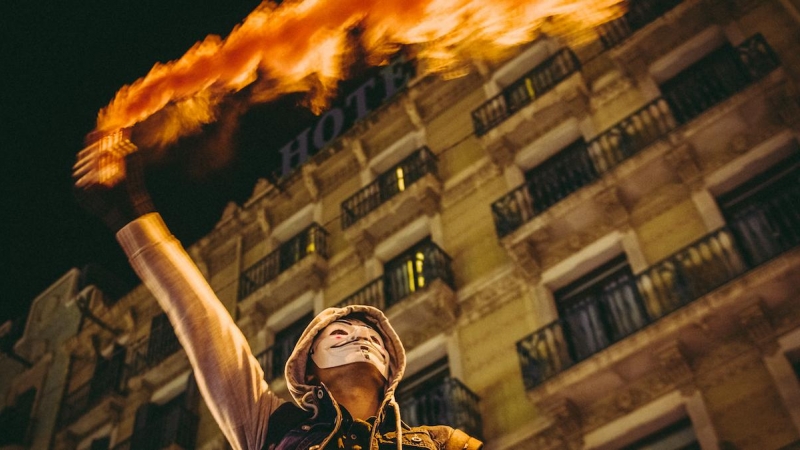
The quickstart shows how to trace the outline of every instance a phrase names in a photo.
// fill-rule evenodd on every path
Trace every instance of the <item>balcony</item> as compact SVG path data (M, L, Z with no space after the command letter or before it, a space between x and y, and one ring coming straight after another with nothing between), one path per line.
M160 385L186 368L188 364L184 358L169 358L174 354L178 353L182 348L170 323L166 320L166 316L162 315L153 320L149 336L134 343L131 347L131 377L144 376L148 382L156 386ZM160 366L160 370L150 370L158 366Z
M456 378L447 377L440 383L421 392L415 392L412 397L401 400L401 418L411 426L418 426L426 424L438 424L447 425L461 430L472 436L480 438L482 434L482 422L478 404L479 398Z
M793 206L800 200L800 184L794 183L774 196L766 203L750 206L746 214L741 215L727 226L701 239L651 267L630 280L581 299L572 311L517 342L517 349L526 389L533 390L539 385L618 342L738 278L750 270L800 245L800 216Z
M322 285L327 268L327 250L328 232L320 225L314 223L282 244L275 250L245 270L240 274L238 297L243 311L249 311L254 305L251 299L268 300L269 304L262 307L278 308L285 302L308 290L316 290Z
M440 332L455 323L456 311L456 303L450 257L436 245L429 241L423 241L394 259L395 269L389 269L381 276L375 279L338 303L337 308L355 304L372 306L385 311L405 344L409 348L425 339L424 333Z
M665 137L671 132L760 79L779 66L778 59L761 35L756 35L730 51L716 52L676 77L677 82L669 82L662 86L664 95L649 103L582 146L569 146L559 157L561 162L542 169L536 177L497 200L491 206L497 234L500 239L508 236L567 196L592 183L629 158Z
M477 136L482 136L517 112L543 95L574 73L580 70L581 64L576 55L568 47L559 51L535 67L525 75L507 87L499 94L489 100L472 112L474 129Z
M442 186L438 179L436 156L426 147L421 147L399 163L380 175L377 179L341 203L341 225L347 239L355 244L359 254L365 257L371 253L373 244L394 231L401 225L414 218L424 215L432 215L437 211Z
M600 41L605 49L609 49L618 45L637 31L643 28L648 24L654 21L682 2L682 0L633 0L628 3L628 11L622 16L612 21L607 22L596 28Z
M95 373L91 380L65 395L62 401L58 418L58 425L60 429L68 428L71 433L77 436L82 436L92 431L108 421L110 416L115 416L120 413L124 405L125 385L127 378L128 367L120 363L125 360L123 358L111 359L112 363L101 371ZM121 362L116 365L112 362Z

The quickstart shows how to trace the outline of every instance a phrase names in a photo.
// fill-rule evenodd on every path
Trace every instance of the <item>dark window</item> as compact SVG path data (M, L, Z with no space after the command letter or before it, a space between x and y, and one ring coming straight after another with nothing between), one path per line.
M90 447L90 450L108 450L110 445L110 437L108 436L107 436L92 440Z
M680 123L686 123L698 116L703 112L733 95L749 83L750 79L747 69L739 57L736 49L729 44L725 44L685 69L671 79L661 84L660 88L672 111L676 120Z
M148 345L147 359L150 366L156 365L174 353L180 348L180 344L176 336L173 328L165 313L152 318L151 327Z
M700 450L701 448L698 443L690 419L687 417L676 422L625 447L620 450Z
M310 313L275 334L275 342L272 347L272 369L270 374L272 379L280 378L283 374L285 365L301 335L313 318L313 313Z
M384 264L384 292L386 300L386 307L390 307L399 301L428 286L433 280L440 279L452 286L453 282L449 256L445 253L427 237L403 253Z
M403 420L413 426L446 424L446 407L444 387L445 381L450 375L448 359L444 357L416 373L402 380L397 389L397 398L401 408L401 416Z
M718 203L747 261L752 267L768 260L791 247L800 244L800 155L794 155L728 193L718 198Z
M587 358L644 326L647 319L634 277L623 254L554 293L555 300L567 335L569 348L576 362Z
M191 402L191 396L187 391L162 405L150 403L140 406L136 413L133 433L130 446L131 450L146 450L164 448L180 448L188 450L194 448L197 433L198 415L186 404Z
M525 176L534 211L543 211L597 178L597 174L586 149L586 141L578 140L569 145L537 166L526 172Z

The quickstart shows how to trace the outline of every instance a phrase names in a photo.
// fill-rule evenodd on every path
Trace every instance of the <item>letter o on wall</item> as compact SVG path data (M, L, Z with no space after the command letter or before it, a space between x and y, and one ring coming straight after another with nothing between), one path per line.
M341 132L344 124L344 116L343 111L339 108L332 108L323 115L317 123L314 130L313 143L318 150L323 148L327 143L337 138ZM330 136L326 137L326 131L330 130Z

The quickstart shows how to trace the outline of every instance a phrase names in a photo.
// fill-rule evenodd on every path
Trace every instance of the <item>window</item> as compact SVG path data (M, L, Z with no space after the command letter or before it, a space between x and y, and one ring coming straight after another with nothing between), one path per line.
M123 381L126 353L125 347L116 345L110 358L98 357L90 384L89 397L88 401L89 405L93 405L100 400L107 394L111 392L120 392L123 388Z
M634 443L624 447L620 450L701 450L691 423L690 419L686 417L662 429L639 440Z
M271 370L265 370L265 372L270 378L268 379L274 379L282 377L284 372L284 367L301 335L313 318L313 313L309 313L282 330L276 333L271 355Z
M800 243L800 210L797 206L800 202L800 155L795 154L786 160L769 169L730 192L716 199L740 247L744 253L744 258L751 267L762 263L784 251Z
M446 407L443 390L444 382L450 375L449 363L447 357L445 356L422 370L402 380L397 389L397 396L401 409L401 418L412 426L417 426L425 424L446 424Z
M152 318L151 327L148 343L147 360L149 366L153 366L159 363L180 349L180 344L175 334L172 326L165 313Z
M534 212L541 212L553 205L571 193L592 182L597 178L597 173L593 166L586 149L586 142L582 139L572 143L539 165L526 172L525 176Z
M413 426L428 424L442 424L463 430L473 436L480 437L482 432L482 423L478 405L478 397L457 379L451 377L448 359L446 356L431 364L421 371L406 378L398 385L397 396L401 409L401 416L403 420Z
M452 286L452 274L450 270L450 259L442 250L427 238L413 246L407 251L384 264L384 286L386 302L386 307L391 306L404 298L429 285L433 280L440 278Z
M576 362L585 359L646 325L647 319L634 277L625 256L621 255L554 293L555 299L560 316L563 320L568 347Z
M0 447L7 445L16 445L23 446L27 444L29 439L29 433L32 421L31 417L37 392L36 388L31 388L20 394L15 399L14 404L0 411Z
M140 406L136 413L133 434L130 441L130 450L145 450L165 448L177 448L190 449L194 448L197 433L198 417L191 407L192 396L187 391L177 396L163 405L148 403Z

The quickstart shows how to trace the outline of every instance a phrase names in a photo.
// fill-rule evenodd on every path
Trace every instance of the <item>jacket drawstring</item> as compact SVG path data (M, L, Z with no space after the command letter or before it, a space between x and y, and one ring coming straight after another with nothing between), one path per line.
M313 414L311 419L316 419L319 412L319 407L316 402L314 396L314 390L309 390L302 396L301 401L301 407L305 407L303 409L309 410L313 410Z
M403 450L402 443L402 423L401 421L399 404L398 404L395 399L393 394L389 402L393 407L395 415L396 436L397 444L397 450Z

